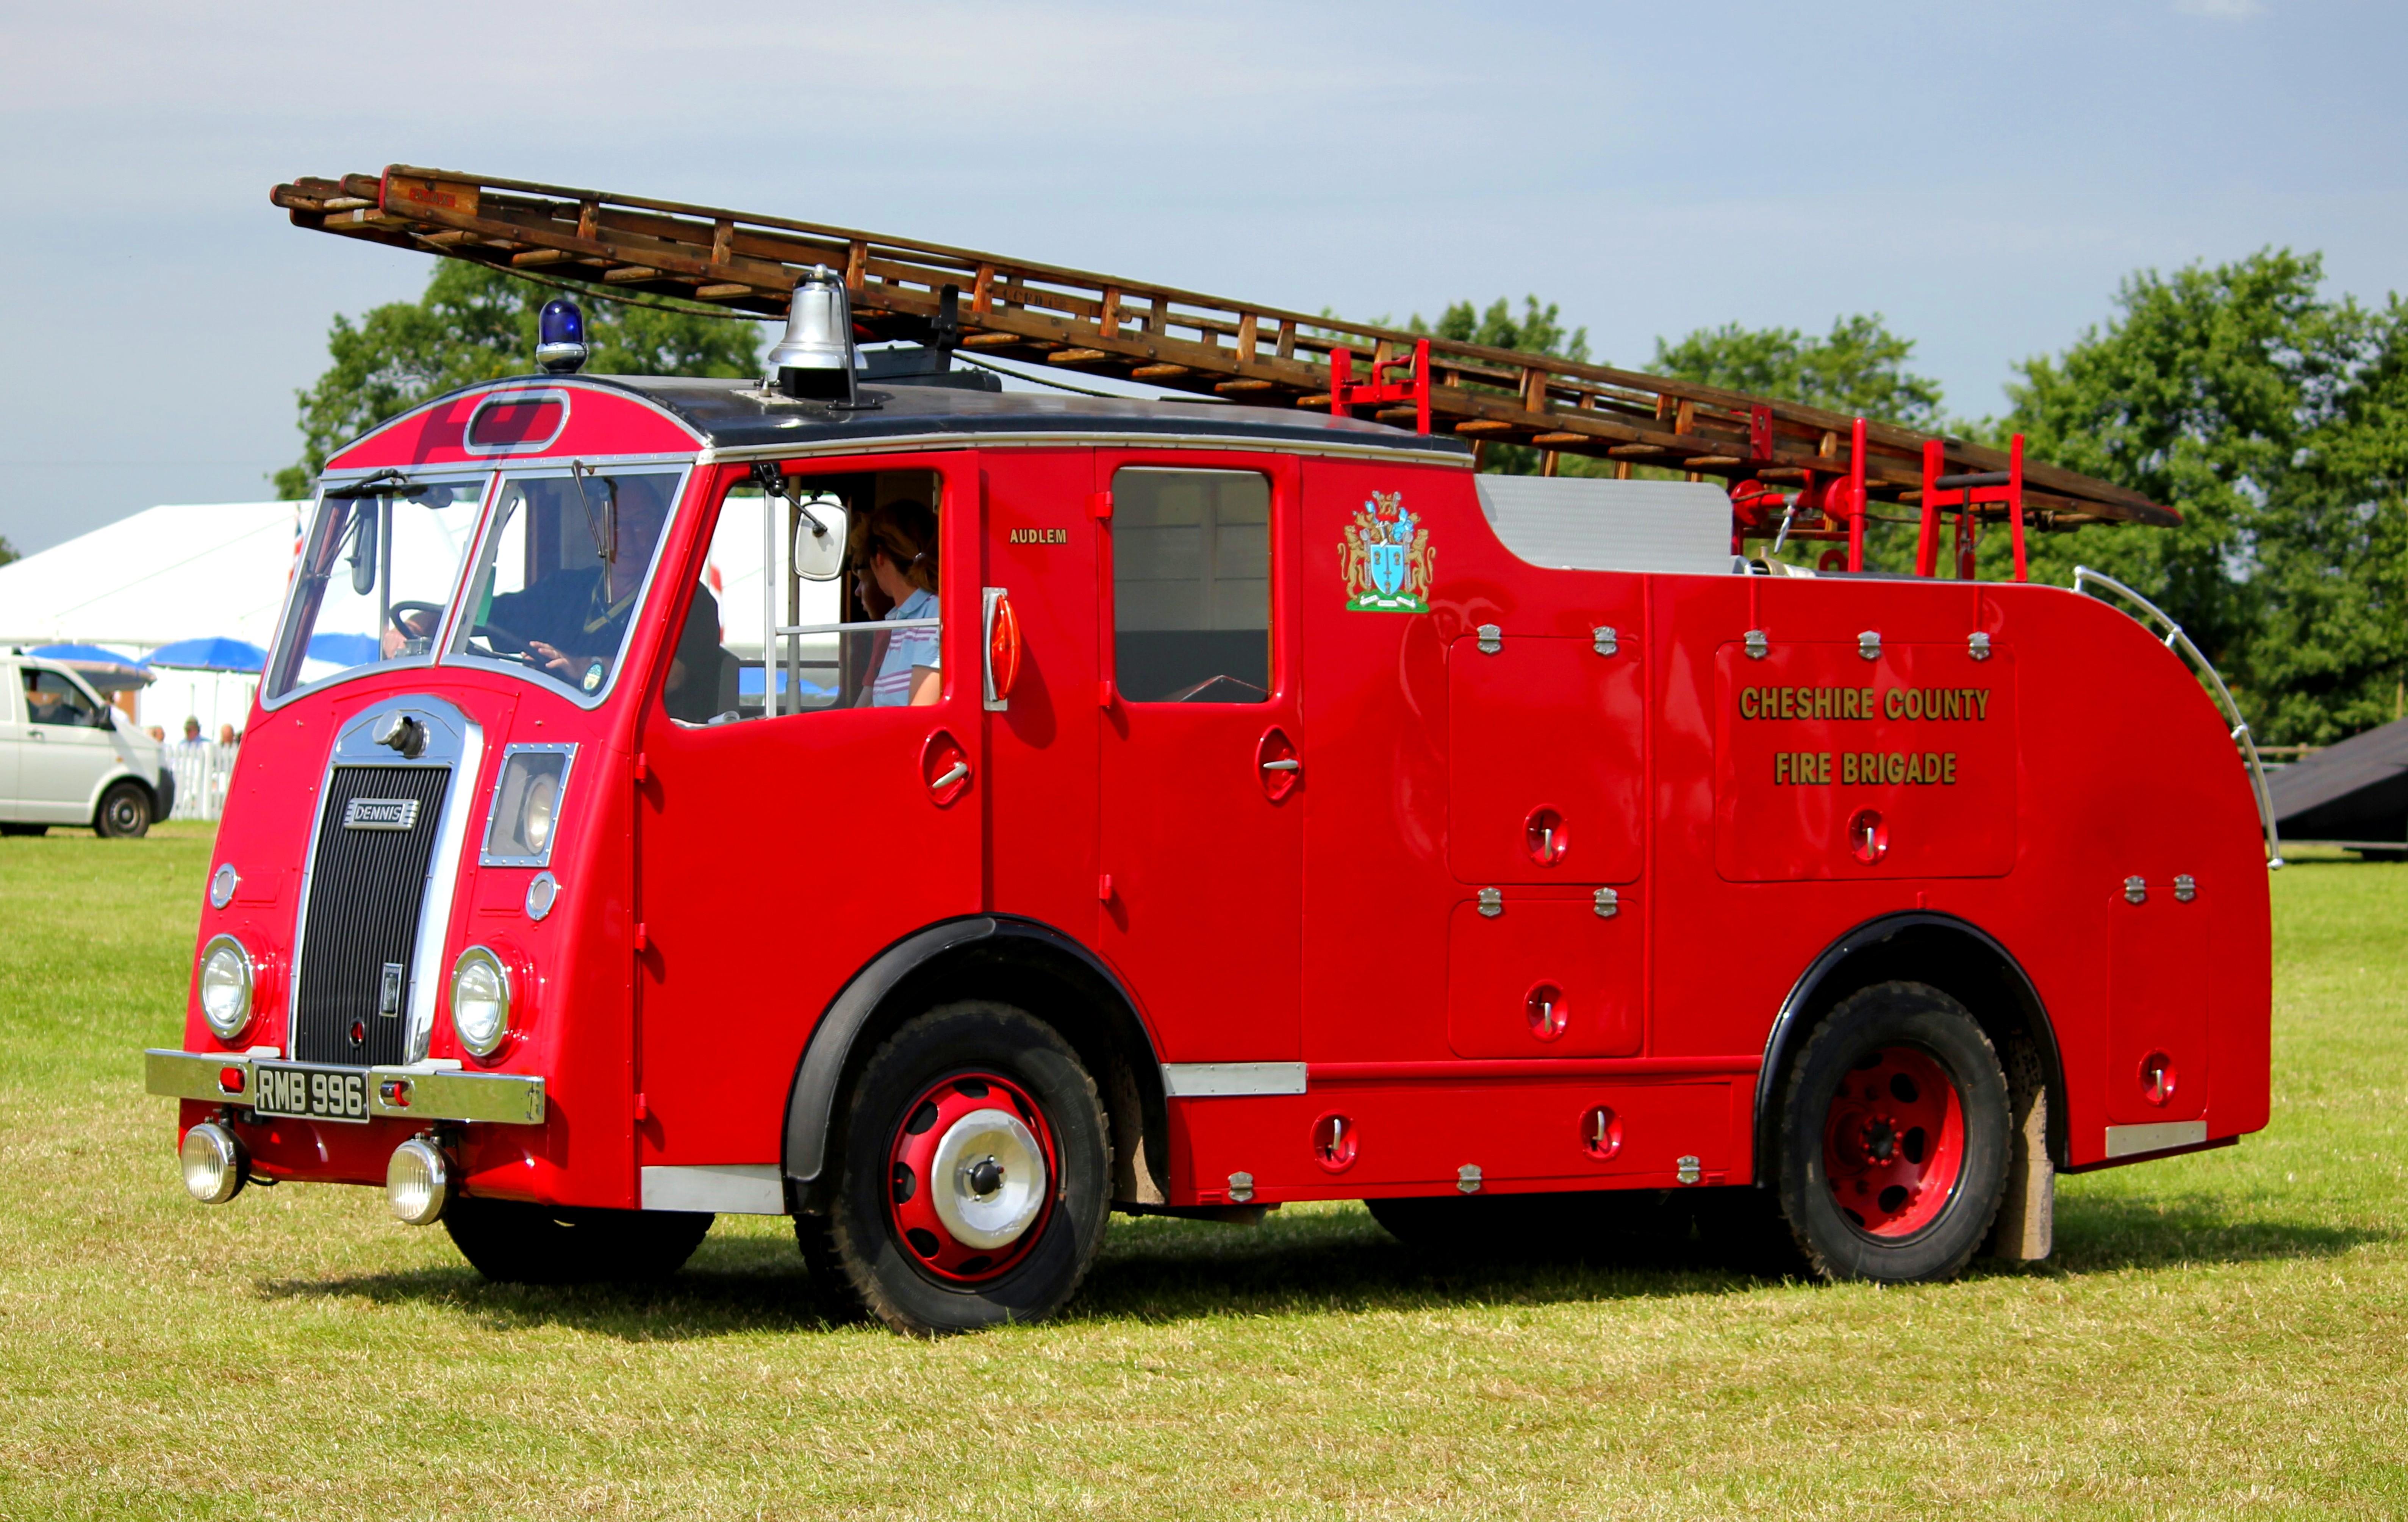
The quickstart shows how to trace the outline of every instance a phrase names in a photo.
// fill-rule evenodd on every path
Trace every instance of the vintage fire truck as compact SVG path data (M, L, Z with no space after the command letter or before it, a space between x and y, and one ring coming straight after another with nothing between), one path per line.
M1407 1242L1443 1240L1614 1199L1755 1190L1824 1275L1904 1282L2048 1252L2052 1175L2226 1144L2267 1123L2272 835L2245 728L2180 633L2113 582L2124 603L2019 581L2024 533L2167 510L2035 462L1664 380L1377 332L926 244L595 193L399 169L277 190L304 224L789 322L761 380L584 376L575 307L547 308L541 371L442 395L380 425L328 461L217 840L181 1048L147 1054L150 1091L177 1098L185 1183L209 1203L272 1182L382 1183L402 1221L437 1222L494 1279L540 1281L673 1271L722 1212L792 1215L815 1285L903 1330L949 1330L1049 1314L1074 1294L1113 1211L1241 1217L1293 1200L1359 1199ZM1204 394L1197 401L998 392L981 352ZM1885 503L1919 521L1917 575L1863 570L1863 524ZM1977 581L1963 548L1986 524L2014 537L2018 581ZM1474 452L1501 439L1545 451L1544 475L1475 474ZM342 667L309 655L322 633L368 635L378 656ZM1828 540L1819 571L1759 552L1783 537ZM1566 454L1616 462L1605 475L1558 474Z

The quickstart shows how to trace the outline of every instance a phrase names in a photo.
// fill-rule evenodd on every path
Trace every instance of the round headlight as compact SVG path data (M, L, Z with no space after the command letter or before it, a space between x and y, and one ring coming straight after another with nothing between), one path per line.
M462 1046L477 1056L490 1055L500 1045L509 1027L510 988L507 970L492 952L479 945L466 950L455 964L451 989L452 1017Z
M210 940L201 955L198 981L199 998L204 1018L211 1031L222 1041L231 1041L240 1036L251 1021L253 985L252 963L245 948L234 937L222 935Z
M522 809L520 837L532 854L540 855L547 851L555 815L559 793L559 776L555 773L543 771L529 781Z

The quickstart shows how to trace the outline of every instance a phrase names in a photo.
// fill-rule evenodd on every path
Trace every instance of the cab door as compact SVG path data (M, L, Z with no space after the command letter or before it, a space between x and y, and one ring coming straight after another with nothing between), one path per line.
M1169 1063L1296 1061L1301 1057L1300 1013L1303 796L1312 766L1299 716L1297 629L1297 476L1292 460L1219 456L1200 469L1194 455L1099 452L1096 509L1106 526L1098 567L1099 643L1102 649L1097 944L1136 996Z
M108 710L62 671L24 665L22 699L30 721L21 732L18 793L25 818L54 823L83 823L92 817L100 783L118 767L119 758Z
M649 682L635 761L638 1162L645 1169L777 1165L788 1092L810 1030L847 981L891 945L925 926L981 910L984 795L978 475L968 454L896 461L793 464L793 495L764 496L741 470L698 473L680 568L653 603L689 661L719 660L716 687L733 702L707 723L671 718L662 698L666 656ZM927 706L863 707L857 689L881 639L924 629L835 631L867 620L843 572L824 582L796 576L795 537L815 522L842 547L850 520L910 498L937 515L941 694ZM690 620L715 627L715 642L687 628ZM777 1210L774 1174L756 1176ZM656 1195L666 1175L652 1172L642 1186Z

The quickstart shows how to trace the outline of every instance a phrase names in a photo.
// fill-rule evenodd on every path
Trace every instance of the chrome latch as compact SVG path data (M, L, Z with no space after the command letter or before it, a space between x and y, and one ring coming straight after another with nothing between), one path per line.
M2135 875L2127 877L2123 885L2124 897L2129 904L2139 905L2144 903L2147 897L2147 887L2143 878Z
M1233 1202L1243 1203L1250 1201L1254 1194L1253 1174L1246 1171L1236 1171L1228 1175L1228 1196Z
M1987 633L1976 631L1969 636L1968 647L1971 657L1976 661L1985 661L1990 658L1992 653L1990 637Z
M1746 655L1752 659L1763 659L1769 654L1769 643L1765 632L1759 629L1746 631L1743 641Z
M1613 887L1598 887L1594 894L1594 906L1596 914L1603 919L1614 917L1619 913L1618 894Z
M1878 660L1881 654L1882 643L1880 633L1874 630L1861 631L1858 637L1857 651L1861 658L1870 661Z
M1616 628L1609 625L1593 628L1594 650L1598 655L1611 657L1618 653L1618 637Z
M2195 878L2189 874L2178 874L2173 880L2173 891L2176 901L2186 903L2193 901L2197 896L2197 887Z
M1492 887L1479 889L1477 897L1478 912L1484 917L1498 917L1503 912L1501 890Z
M1477 626L1478 650L1484 654L1494 654L1501 652L1501 625L1487 624Z
M1460 1192L1468 1195L1479 1192L1482 1186L1482 1170L1477 1164L1464 1164L1458 1170L1457 1186Z
M1684 1185L1692 1185L1699 1183L1702 1176L1700 1157L1694 1155L1683 1155L1676 1159L1677 1181Z

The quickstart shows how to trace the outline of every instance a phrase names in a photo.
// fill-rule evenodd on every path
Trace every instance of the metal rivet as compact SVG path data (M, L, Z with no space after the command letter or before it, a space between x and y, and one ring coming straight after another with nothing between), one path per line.
M1232 1202L1242 1203L1250 1201L1254 1196L1254 1177L1249 1171L1236 1171L1228 1175L1228 1193Z
M1612 887L1601 887L1596 890L1594 897L1595 912L1598 917L1610 918L1617 916L1619 908L1617 891Z
M1869 661L1878 660L1881 654L1882 641L1880 632L1873 630L1866 630L1859 633L1857 648L1860 657Z
M1700 1182L1702 1175L1700 1158L1694 1155L1683 1155L1676 1159L1677 1175L1679 1183L1685 1185L1695 1185Z
M2128 902L2136 905L2145 903L2147 897L2147 887L2143 878L2135 875L2126 878L2123 886L2124 896Z
M1458 1170L1457 1188L1466 1195L1478 1193L1482 1186L1482 1171L1477 1164L1464 1164Z
M1618 638L1616 629L1611 625L1593 628L1594 652L1602 656L1612 656L1618 653Z
M1976 631L1969 636L1969 653L1973 660L1985 661L1991 657L1991 641L1988 633Z
M1485 654L1494 654L1501 652L1501 626L1492 624L1478 625L1477 633L1479 652Z
M1766 634L1761 630L1747 630L1743 638L1745 653L1750 659L1764 659L1769 653L1769 644Z
M2174 897L2179 902L2187 903L2193 901L2197 896L2197 887L2195 878L2188 874L2178 874L2173 881Z
M1479 913L1486 917L1498 917L1503 912L1502 897L1500 889L1491 887L1479 890L1477 900Z

